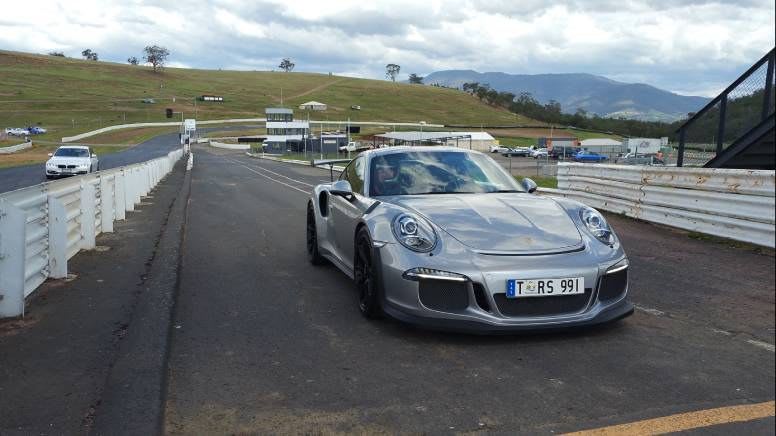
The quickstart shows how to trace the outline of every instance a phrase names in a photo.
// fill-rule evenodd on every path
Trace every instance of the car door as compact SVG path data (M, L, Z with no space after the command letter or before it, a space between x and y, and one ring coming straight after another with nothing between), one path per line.
M366 158L358 157L348 165L340 176L340 180L347 180L351 185L354 194L353 198L348 199L340 196L330 196L331 209L330 230L333 231L336 254L340 261L349 269L353 269L355 227L368 206L368 200L364 193L366 169Z

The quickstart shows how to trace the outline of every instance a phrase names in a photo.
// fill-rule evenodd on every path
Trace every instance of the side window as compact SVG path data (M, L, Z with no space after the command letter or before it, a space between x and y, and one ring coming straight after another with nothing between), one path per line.
M361 157L358 157L347 166L340 176L340 180L345 180L349 182L354 193L363 194L365 169L364 168L364 163L365 159Z

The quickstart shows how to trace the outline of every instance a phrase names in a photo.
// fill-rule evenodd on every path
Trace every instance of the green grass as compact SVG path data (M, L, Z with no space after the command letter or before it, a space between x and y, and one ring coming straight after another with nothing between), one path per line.
M310 73L292 73L257 71L227 71L167 68L161 73L155 73L148 67L0 51L0 117L3 125L10 126L42 125L50 130L39 139L53 140L106 126L127 123L174 121L182 119L178 113L172 120L165 118L164 109L168 107L187 118L196 116L198 120L263 117L265 107L280 106L281 88L285 107L294 108L297 118L306 118L307 114L298 110L298 104L311 100L323 101L329 105L328 111L310 113L312 119L365 121L378 120L405 122L488 124L538 123L533 120L481 103L476 98L458 90ZM225 103L195 102L195 97L204 94L224 95ZM143 104L142 98L154 98L157 104ZM359 104L363 110L353 111L349 106Z
M531 176L527 178L529 178L535 182L539 187L544 188L548 188L557 189L558 185L557 178L549 176ZM521 181L526 177L519 176L515 176L515 180Z

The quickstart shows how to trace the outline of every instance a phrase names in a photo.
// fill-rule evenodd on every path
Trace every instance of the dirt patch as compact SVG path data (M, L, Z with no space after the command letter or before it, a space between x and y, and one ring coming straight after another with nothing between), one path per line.
M38 323L39 319L34 316L27 316L23 318L14 318L4 321L0 322L0 337L13 336L30 327Z

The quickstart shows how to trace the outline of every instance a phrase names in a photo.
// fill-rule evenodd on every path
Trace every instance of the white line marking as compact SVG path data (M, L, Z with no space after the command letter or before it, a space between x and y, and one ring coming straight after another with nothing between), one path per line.
M316 185L311 184L295 179L291 178L279 173L273 171L259 165L256 165L256 167L268 172L284 178L295 182L301 184L311 187L313 187ZM225 159L232 162L237 163L243 164L242 162L228 159Z
M757 347L759 347L767 350L771 352L776 352L776 346L773 345L768 343L757 340L750 339L746 341L746 342Z
M306 195L310 194L309 192L292 185L282 182L255 170L245 165L238 162L232 161L238 165L247 169L252 172L268 179L275 182L291 188L300 192Z
M644 307L636 304L633 305L636 309L655 316L662 316L666 313L657 309Z

